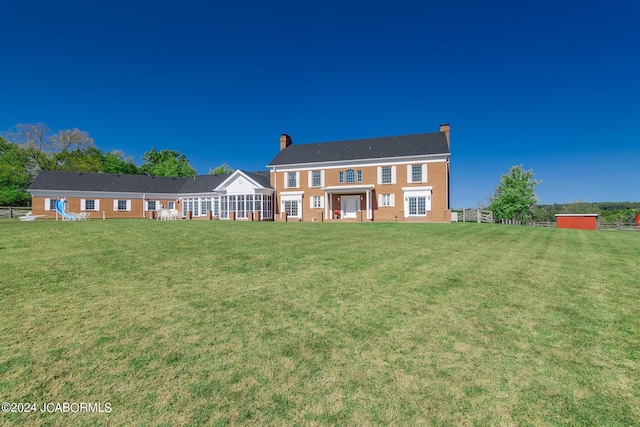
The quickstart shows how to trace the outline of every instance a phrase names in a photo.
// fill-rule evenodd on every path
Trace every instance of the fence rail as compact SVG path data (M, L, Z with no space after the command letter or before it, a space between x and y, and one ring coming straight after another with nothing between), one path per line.
M25 215L33 209L31 207L0 207L0 217L13 218L19 217L20 216Z

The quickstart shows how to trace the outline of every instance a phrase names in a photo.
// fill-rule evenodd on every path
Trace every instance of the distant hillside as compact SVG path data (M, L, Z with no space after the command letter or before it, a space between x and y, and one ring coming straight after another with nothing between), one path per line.
M640 202L595 202L591 203L583 202L573 202L575 203L546 205L537 205L533 210L533 220L537 222L554 222L556 214L581 214L592 213L599 214L598 221L603 222L633 223L636 215L640 212Z

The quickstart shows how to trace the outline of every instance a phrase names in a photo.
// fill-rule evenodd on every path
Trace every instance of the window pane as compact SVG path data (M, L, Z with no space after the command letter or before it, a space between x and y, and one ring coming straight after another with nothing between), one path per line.
M358 171L357 172L357 180L358 182L362 182L362 171L360 170Z
M126 210L126 200L119 200L118 203L118 210ZM93 209L92 207L91 209Z
M341 171L339 173L339 183L343 183L344 181L344 173L345 172Z
M391 183L392 181L391 167L383 167L382 170L382 183Z
M85 200L85 210L95 210L95 200ZM118 204L120 210L120 201ZM126 200L125 202L125 210L126 208Z
M347 183L351 183L355 182L355 171L351 169L350 169L346 171L346 181Z
M288 175L288 187L291 188L296 188L297 186L296 177L296 173L294 172L289 172Z
M426 198L424 197L421 197L417 198L417 210L418 215L425 215L426 213Z
M413 165L412 168L412 182L422 182L422 166L420 165Z
M319 171L313 171L312 174L312 186L315 187L320 187L321 185L321 172Z

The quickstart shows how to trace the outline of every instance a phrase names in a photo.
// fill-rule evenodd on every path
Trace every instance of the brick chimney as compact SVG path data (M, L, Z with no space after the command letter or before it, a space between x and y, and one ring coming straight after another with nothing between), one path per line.
M280 138L280 149L281 151L290 146L291 144L292 146L292 140L290 136L286 134L282 134Z
M450 125L448 124L441 124L439 130L440 132L444 132L446 137L447 143L450 151Z

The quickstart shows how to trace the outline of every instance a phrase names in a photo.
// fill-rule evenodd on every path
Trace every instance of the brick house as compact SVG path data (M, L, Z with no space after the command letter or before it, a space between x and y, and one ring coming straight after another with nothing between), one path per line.
M236 171L230 174L206 175L184 178L49 171L41 171L29 188L33 214L57 219L56 200L65 200L67 212L88 213L90 218L153 218L160 209L177 210L183 218L202 219L301 221L361 221L450 222L449 189L450 157L450 126L443 123L438 132L410 135L311 144L295 145L287 134L280 137L280 151L268 165L269 171L257 172Z
M274 220L279 221L382 221L451 222L449 197L450 151L450 125L442 124L438 132L410 135L299 145L294 145L289 135L283 134L280 139L280 151L269 164L271 187L275 190L277 202Z
M272 220L273 190L269 184L268 172L247 172L238 170L230 174L196 176L191 178L159 177L139 175L126 175L48 171L41 171L28 189L32 197L32 210L34 215L44 215L50 218L56 218L55 201L63 198L66 202L66 210L77 213L87 212L91 218L152 218L157 211L164 208L179 211L183 217L195 219L214 219Z

